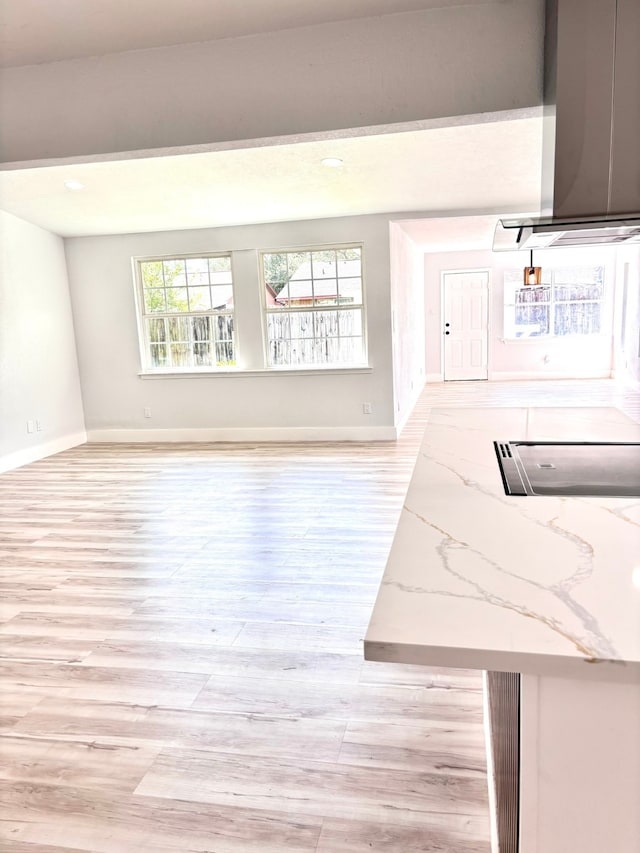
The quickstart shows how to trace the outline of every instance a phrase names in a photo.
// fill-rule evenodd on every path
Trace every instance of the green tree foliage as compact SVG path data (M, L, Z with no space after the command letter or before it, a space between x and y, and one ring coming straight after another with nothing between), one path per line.
M265 254L263 258L265 282L278 294L288 282L292 274L288 271L287 262L287 254Z
M189 310L187 293L185 264L182 260L144 262L142 266L142 271L145 305L147 312L185 312Z
M220 257L209 257L208 262L209 268L211 272L226 272L230 270L230 258L227 256L222 256Z

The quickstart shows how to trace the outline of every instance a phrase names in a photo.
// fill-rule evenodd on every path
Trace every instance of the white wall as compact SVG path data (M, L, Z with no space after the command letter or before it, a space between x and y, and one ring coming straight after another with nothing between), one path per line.
M85 438L83 414L63 242L60 238L0 210L0 472L83 442ZM40 422L41 430L27 433L27 421Z
M443 377L441 325L441 275L443 271L481 268L490 270L489 351L489 379L497 380L551 378L593 378L609 376L612 369L613 335L613 315L616 281L616 254L613 248L588 248L569 250L555 249L535 252L534 261L537 266L570 266L606 264L607 303L603 323L603 333L597 336L518 340L514 341L504 340L504 274L507 269L523 269L530 256L524 252L496 253L489 251L434 253L425 255L426 369L428 381L441 381Z
M617 254L616 276L618 284L615 317L614 321L615 337L614 365L616 377L626 378L640 383L640 249L636 247L619 248Z
M424 365L425 342L424 275L423 254L397 223L390 223L392 333L394 392L394 415L396 424L400 430L409 416L425 382Z
M543 0L495 1L335 23L238 38L6 69L0 75L0 148L4 162L13 162L211 143L344 129L520 108L541 104Z
M67 239L66 249L86 418L89 439L221 439L390 439L395 437L393 410L389 268L389 219L383 215L215 229ZM225 376L141 378L131 257L233 250L235 300L245 306L245 325L238 324L239 348L254 354L261 334L257 250L362 241L363 245L365 295L368 323L369 371L287 375L268 373ZM372 403L372 415L363 414L363 402ZM152 419L143 418L144 407L151 407Z

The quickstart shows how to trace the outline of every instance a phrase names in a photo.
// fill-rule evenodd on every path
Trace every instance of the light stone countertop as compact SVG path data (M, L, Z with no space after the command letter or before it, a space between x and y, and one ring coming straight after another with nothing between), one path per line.
M465 409L432 409L366 637L366 659L640 683L640 498L514 497L505 495L493 446L493 440L640 441L640 427L613 408L517 408Z

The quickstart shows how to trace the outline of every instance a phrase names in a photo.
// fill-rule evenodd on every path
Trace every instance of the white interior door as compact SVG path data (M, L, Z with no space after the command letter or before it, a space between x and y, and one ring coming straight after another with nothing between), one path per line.
M472 380L488 378L488 309L489 271L443 272L443 338L444 380Z

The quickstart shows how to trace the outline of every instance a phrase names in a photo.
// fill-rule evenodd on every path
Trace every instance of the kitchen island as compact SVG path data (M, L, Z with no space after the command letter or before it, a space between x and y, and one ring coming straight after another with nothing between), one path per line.
M612 408L468 409L432 409L365 641L366 659L520 674L519 684L519 853L638 853L640 845L640 498L549 497L512 497L505 494L493 446L494 440L640 442L640 427Z

